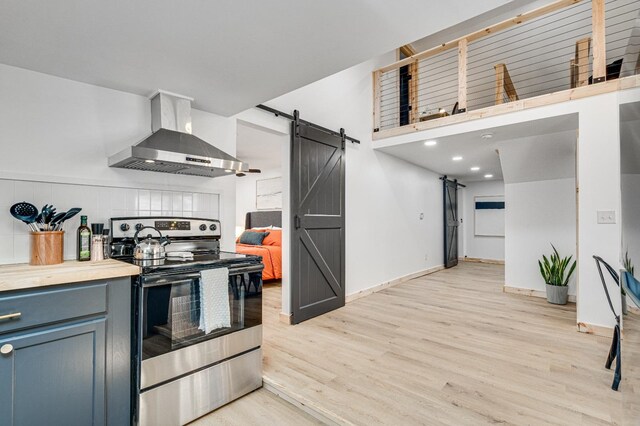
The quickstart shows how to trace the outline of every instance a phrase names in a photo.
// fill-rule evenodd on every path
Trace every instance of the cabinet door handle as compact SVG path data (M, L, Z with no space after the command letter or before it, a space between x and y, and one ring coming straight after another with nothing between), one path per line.
M15 313L6 314L4 315L0 315L0 321L4 320L15 319L13 318L18 318L21 316L21 312L17 312Z
M4 355L6 355L10 354L13 350L14 349L12 345L10 344L5 344L0 347L0 353Z

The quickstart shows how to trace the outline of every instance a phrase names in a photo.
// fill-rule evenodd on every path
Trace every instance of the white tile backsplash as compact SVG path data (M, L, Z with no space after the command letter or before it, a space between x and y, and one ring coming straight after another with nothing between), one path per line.
M13 258L11 263L24 263L29 261L29 235L14 235L12 243L13 243Z
M146 190L139 190L138 193L138 200L139 210L147 211L151 209L151 195L150 191Z
M109 218L125 216L173 216L219 218L220 194L189 192L163 191L156 190L64 184L40 182L18 181L0 179L0 208L6 213L0 216L0 264L28 262L29 250L28 226L10 216L9 208L14 202L25 201L35 204L39 210L45 204L53 204L59 213L75 206L82 208L82 212L64 224L66 232L64 240L65 259L75 258L76 244L75 232L80 223L80 215L87 215L89 224L103 222L107 228Z
M163 210L162 209L162 193L159 191L151 191L150 196L151 194L151 205L150 210L155 211Z
M0 234L0 264L5 263L13 263L13 252L14 254L13 245L13 233L6 234Z
M183 211L184 213L193 211L193 194L191 194L183 193L182 200L183 198Z
M18 221L10 215L9 210L9 206L6 207L2 207L2 214L0 214L0 235L13 235L13 230L14 222Z
M4 180L0 180L0 208L8 210L9 207L13 204L14 200L14 181Z
M25 201L29 202L29 201L33 202L34 194L34 187L35 183L26 181L15 181L13 203Z

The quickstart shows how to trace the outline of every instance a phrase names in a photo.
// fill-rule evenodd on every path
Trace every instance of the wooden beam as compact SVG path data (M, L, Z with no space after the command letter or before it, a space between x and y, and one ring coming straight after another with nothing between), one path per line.
M466 111L467 107L467 73L468 43L467 39L461 39L458 44L458 109L461 110Z
M409 103L411 107L410 114L410 123L414 123L418 122L419 118L419 89L418 85L419 79L419 61L417 60L409 65L409 71L411 78L409 82Z
M575 87L580 87L588 85L589 71L589 55L591 40L590 36L585 38L581 39L576 42L575 55L576 79L577 79Z
M373 83L373 132L377 132L380 130L381 116L381 71L373 71L372 77Z
M504 89L509 100L511 102L519 100L515 86L513 83L507 68L504 64Z
M507 103L497 106L491 106L461 114L454 115L395 128L385 129L372 135L372 140L380 140L388 138L465 122L539 107L566 102L573 100L629 89L640 88L640 74L609 81L603 84L591 85L565 90Z
M494 66L495 72L495 89L494 100L495 105L499 105L503 103L504 95L504 78L505 64L497 64Z
M606 51L605 28L605 0L592 0L592 27L593 49L593 82L598 83L606 80Z
M399 49L400 53L402 53L405 57L409 57L414 55L417 53L413 47L409 44L402 46Z
M575 4L583 0L559 0L547 5L519 15L488 27L484 29L474 32L438 46L416 54L379 69L383 72L386 72L409 64L416 59L423 59L429 57L458 46L459 40L466 39L468 43L489 35L534 19Z

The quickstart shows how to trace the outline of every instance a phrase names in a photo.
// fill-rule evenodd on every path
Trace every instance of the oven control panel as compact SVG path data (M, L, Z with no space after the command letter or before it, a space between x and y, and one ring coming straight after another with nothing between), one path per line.
M154 223L155 228L161 231L191 231L191 222L182 220L155 220Z
M215 237L220 238L221 234L221 228L220 223L217 219L196 218L174 217L122 217L111 219L112 238L115 240L125 238L133 238L136 232L144 227L149 226L154 227L163 234L173 238L198 237ZM146 237L149 233L154 237L158 236L151 228L141 233L140 237Z

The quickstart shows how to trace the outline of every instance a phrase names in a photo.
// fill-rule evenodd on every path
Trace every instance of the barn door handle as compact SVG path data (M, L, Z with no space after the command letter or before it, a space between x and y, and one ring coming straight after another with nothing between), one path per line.
M300 223L300 219L298 215L295 215L294 218L294 225L295 229L299 229L301 225Z

